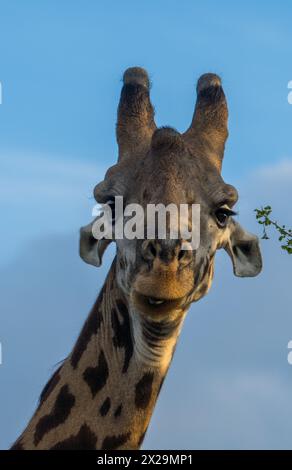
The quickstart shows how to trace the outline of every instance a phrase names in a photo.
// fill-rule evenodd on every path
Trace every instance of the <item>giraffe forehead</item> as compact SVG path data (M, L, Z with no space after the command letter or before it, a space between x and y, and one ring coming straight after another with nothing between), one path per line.
M162 155L150 155L146 156L143 162L136 162L134 170L128 180L127 175L125 177L126 193L130 199L140 202L185 203L199 203L202 201L212 202L213 199L233 197L232 191L234 188L226 184L219 173L214 167L208 168L210 165L206 158L195 158L187 153L166 153Z
M214 178L212 179L206 178L203 173L187 166L186 168L179 166L172 165L166 169L159 170L154 168L152 172L141 179L137 178L135 188L132 187L132 191L129 200L144 204L152 203L157 204L161 203L166 204L174 203L178 205L183 204L199 204L204 202L211 203L219 198L225 199L225 184L219 179Z
M119 195L123 196L127 203L147 203L151 202L162 203L172 202L176 203L193 202L198 203L202 200L212 201L212 196L218 193L230 192L230 186L225 184L218 170L204 154L195 155L190 153L179 134L175 133L174 142L166 136L166 141L157 138L154 148L146 149L143 154L136 158L129 158L115 165L109 169L104 180L95 187L94 194L97 202L103 203L108 201L110 197Z

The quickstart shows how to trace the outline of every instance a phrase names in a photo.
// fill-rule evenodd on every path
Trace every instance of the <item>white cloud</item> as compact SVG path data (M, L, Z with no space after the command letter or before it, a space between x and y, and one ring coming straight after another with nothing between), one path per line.
M259 178L267 183L271 183L275 184L280 183L290 183L291 185L292 179L292 159L287 158L279 161L273 164L268 165L260 168L256 171L254 177Z
M55 156L56 155L38 155L0 154L1 163L0 188L1 198L11 202L14 199L20 200L27 197L42 198L70 197L81 198L80 191L84 194L92 194L92 187L103 177L106 167L86 161Z

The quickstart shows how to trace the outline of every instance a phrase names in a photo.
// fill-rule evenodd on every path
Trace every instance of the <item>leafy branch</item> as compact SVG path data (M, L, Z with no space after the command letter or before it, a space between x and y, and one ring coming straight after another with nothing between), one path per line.
M273 212L271 206L266 206L260 209L255 209L256 214L256 218L259 224L263 225L263 234L262 239L269 239L267 231L267 227L272 226L278 231L279 236L278 238L281 243L281 248L287 252L288 254L292 254L292 229L286 229L286 225L280 225L275 221L270 218L270 214Z

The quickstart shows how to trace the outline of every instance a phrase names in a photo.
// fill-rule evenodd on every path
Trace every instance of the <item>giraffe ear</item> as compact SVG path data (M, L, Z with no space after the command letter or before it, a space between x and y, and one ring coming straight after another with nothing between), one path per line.
M92 223L80 229L80 235L79 252L81 259L87 263L97 267L101 266L102 262L102 258L105 251L107 247L111 242L113 240L103 238L98 240L93 236L92 229L93 225L95 221L92 222Z
M258 275L262 268L262 259L260 250L258 237L246 231L236 222L231 220L230 235L225 248L232 260L234 275L241 277L253 277Z

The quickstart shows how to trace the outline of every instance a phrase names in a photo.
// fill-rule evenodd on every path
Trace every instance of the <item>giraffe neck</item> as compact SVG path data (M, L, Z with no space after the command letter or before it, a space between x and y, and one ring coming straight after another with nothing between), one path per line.
M147 429L162 384L170 363L185 314L180 313L176 318L170 321L157 323L145 318L138 312L130 311L127 300L117 285L114 262L96 302L85 323L71 354L54 374L42 392L39 406L28 426L14 447L28 449L135 449L140 447Z

